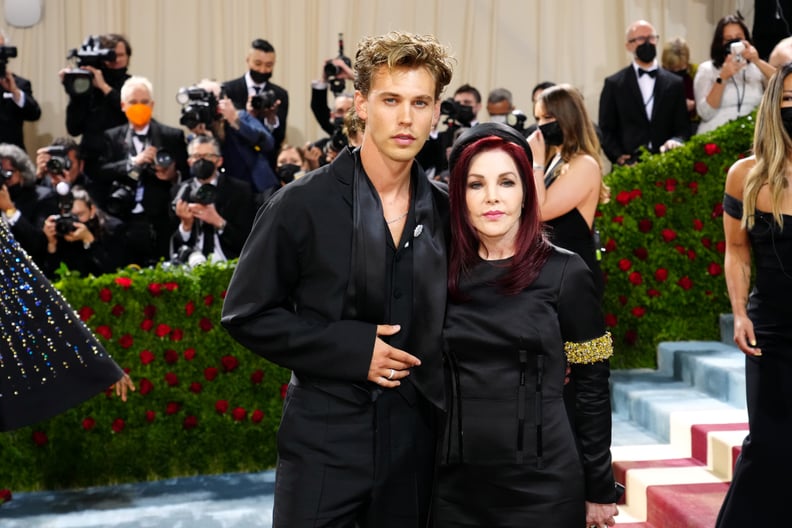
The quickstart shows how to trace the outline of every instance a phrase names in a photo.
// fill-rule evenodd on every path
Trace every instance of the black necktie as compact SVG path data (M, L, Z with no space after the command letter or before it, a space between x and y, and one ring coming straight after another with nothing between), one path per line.
M202 225L203 245L202 252L207 258L213 253L214 249L214 239L215 231L213 226L207 222L203 222Z
M655 78L657 75L658 71L657 69L651 70L647 70L639 68L638 70L639 72L639 78L645 74L651 76L649 77Z
M253 88L255 92L256 95L258 95L261 93L262 87L263 86L258 86L254 85Z

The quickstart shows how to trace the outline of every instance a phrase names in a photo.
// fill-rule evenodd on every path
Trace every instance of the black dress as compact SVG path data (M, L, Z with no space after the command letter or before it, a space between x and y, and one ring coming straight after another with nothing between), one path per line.
M6 431L29 425L51 417L76 405L106 389L121 378L123 373L64 299L16 242L4 222L0 222L0 333L0 431Z
M746 356L746 387L749 434L745 439L734 472L733 479L718 518L717 528L753 526L790 526L788 501L792 494L792 487L787 476L792 474L792 451L790 447L792 432L792 216L783 216L784 229L779 229L770 213L756 211L755 224L748 232L755 268L754 284L748 301L747 314L753 324L758 347L763 351L760 357ZM742 202L726 194L723 203L726 214L737 219L742 218Z
M449 384L449 410L439 469L437 512L437 527L541 527L578 528L585 526L585 500L607 504L617 499L610 455L611 425L608 358L612 353L610 337L605 331L601 309L590 274L580 256L555 247L535 282L518 295L508 296L499 293L494 285L510 261L480 261L461 282L461 291L470 299L466 302L449 302L445 332ZM578 393L576 422L579 428L573 433L563 400L564 376L568 358L572 364L571 379Z

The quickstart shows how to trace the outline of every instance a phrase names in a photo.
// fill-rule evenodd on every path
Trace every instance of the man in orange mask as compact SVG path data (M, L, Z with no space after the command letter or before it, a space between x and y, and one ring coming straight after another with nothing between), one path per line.
M163 258L169 258L169 238L175 227L175 221L169 213L172 187L189 174L185 139L183 130L161 124L152 118L154 105L153 88L149 80L143 77L133 76L125 82L121 89L121 106L129 123L105 131L105 150L102 167L98 176L111 186L109 194L103 199L105 210L127 222L130 251L140 265L151 265Z

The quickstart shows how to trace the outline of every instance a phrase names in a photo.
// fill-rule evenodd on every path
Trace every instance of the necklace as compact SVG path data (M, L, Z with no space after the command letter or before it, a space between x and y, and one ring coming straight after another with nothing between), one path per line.
M391 224L403 219L407 216L408 212L405 212L405 213L396 218L395 218L391 220L386 220L386 224L390 225Z

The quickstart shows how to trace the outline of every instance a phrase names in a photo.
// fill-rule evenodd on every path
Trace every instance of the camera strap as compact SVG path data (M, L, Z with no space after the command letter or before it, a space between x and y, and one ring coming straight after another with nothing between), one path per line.
M202 252L204 256L209 257L214 251L214 243L215 231L214 226L206 222L202 222L201 228L203 240L202 241Z

